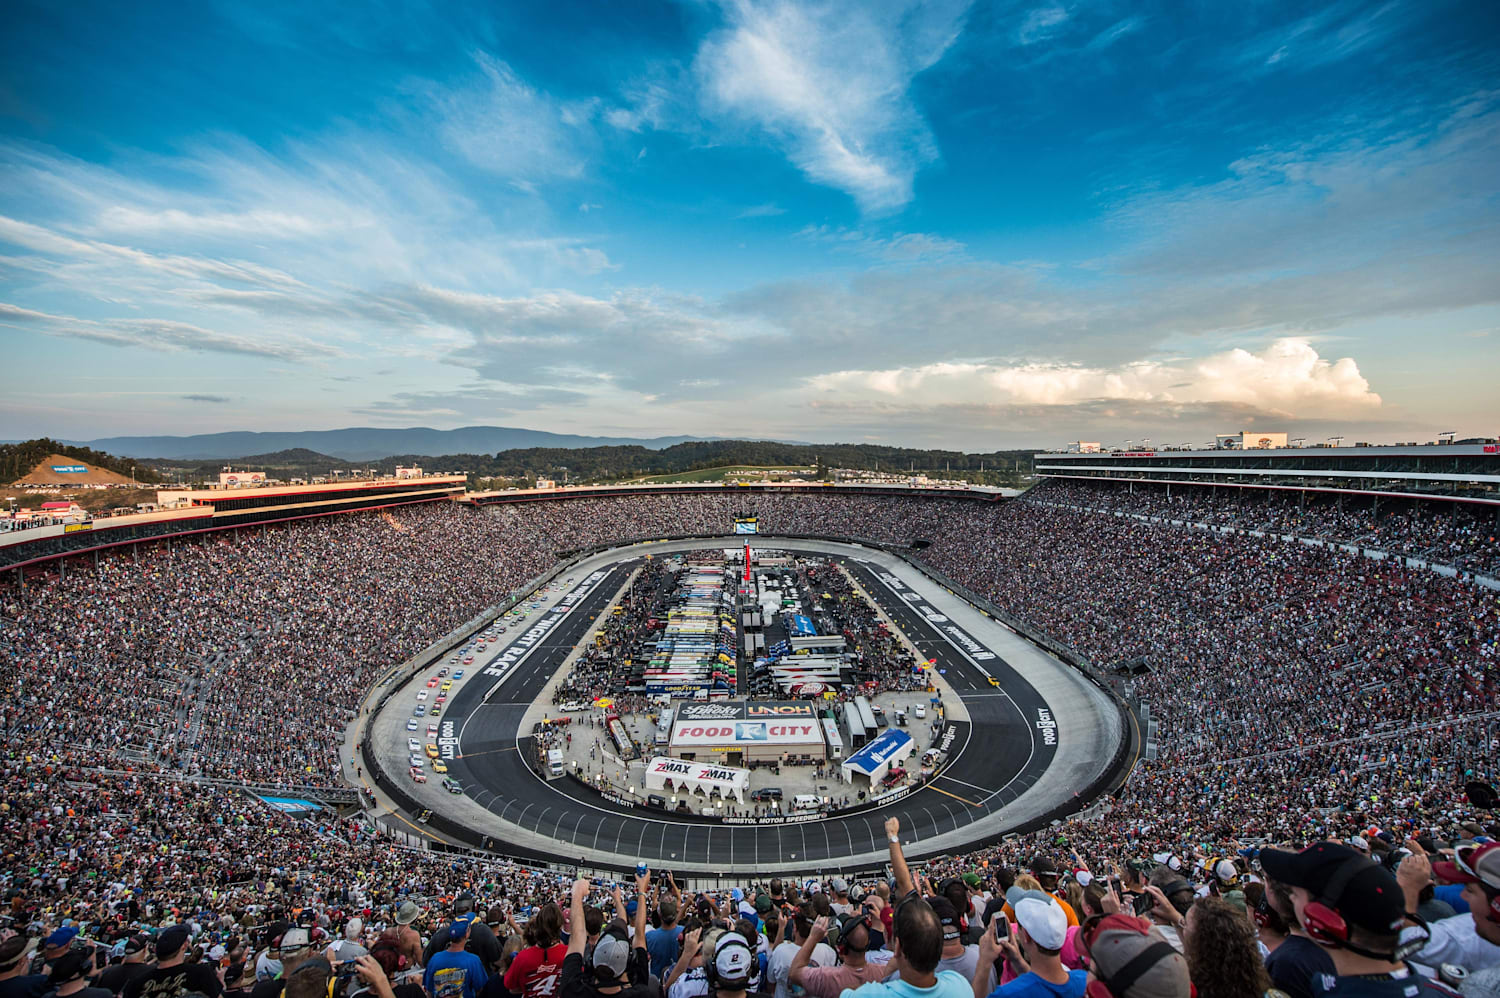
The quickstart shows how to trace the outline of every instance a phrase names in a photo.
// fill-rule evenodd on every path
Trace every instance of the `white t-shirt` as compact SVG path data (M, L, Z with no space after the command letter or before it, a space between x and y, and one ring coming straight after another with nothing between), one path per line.
M1473 915L1467 913L1438 920L1429 924L1431 937L1424 947L1409 959L1424 976L1435 977L1437 968L1443 963L1458 964L1471 972L1486 968L1500 966L1500 947L1478 936ZM1420 929L1413 926L1402 931L1403 942L1413 935L1420 935Z
M789 973L792 962L800 948L796 942L785 941L777 946L769 955L767 967L767 978L774 986L775 998L794 998L804 993L802 989L791 985L789 981ZM837 965L837 956L833 948L821 942L815 946L809 962L811 966L830 967Z
M672 985L668 991L667 998L693 998L708 994L709 989L704 969L700 966L685 971Z

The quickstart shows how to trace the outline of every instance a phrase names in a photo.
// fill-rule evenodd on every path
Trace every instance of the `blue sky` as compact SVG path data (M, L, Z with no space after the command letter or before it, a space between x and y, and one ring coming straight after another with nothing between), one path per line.
M1075 4L1033 3L272 4L9 4L0 44L0 437L485 423L615 435L703 434L986 448L1079 439L1189 441L1252 427L1395 441L1500 431L1493 374L1500 350L1500 15L1493 3Z

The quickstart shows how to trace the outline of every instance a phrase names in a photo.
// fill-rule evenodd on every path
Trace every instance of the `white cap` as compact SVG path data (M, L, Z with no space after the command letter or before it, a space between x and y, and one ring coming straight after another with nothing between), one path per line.
M1087 887L1092 883L1093 875L1089 870L1080 870L1075 873L1075 881L1082 887Z
M1068 926L1067 917L1059 905L1054 902L1045 901L1032 897L1021 898L1014 907L1017 921L1038 946L1050 950L1060 950L1065 943Z

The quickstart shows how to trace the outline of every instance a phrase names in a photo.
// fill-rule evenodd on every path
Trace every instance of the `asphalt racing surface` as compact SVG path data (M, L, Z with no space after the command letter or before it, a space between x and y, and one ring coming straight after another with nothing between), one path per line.
M726 869L789 863L805 864L885 851L884 820L892 814L900 816L904 841L919 841L958 830L1014 801L1044 774L1057 749L1048 703L1003 658L977 642L894 575L855 557L838 558L942 674L969 711L970 722L951 721L950 762L936 779L896 800L826 818L773 824L683 820L648 806L613 802L566 778L547 782L522 761L522 719L574 646L585 639L639 559L624 560L577 581L563 599L569 610L548 610L537 620L519 625L505 654L461 686L446 714L445 735L458 738L449 770L464 786L466 796L496 817L494 825L477 829L493 836L503 852L507 825L552 840L550 851L569 863L599 853L643 859L661 868L677 864ZM548 626L522 650L518 647L538 623ZM796 541L769 541L779 550L799 551Z

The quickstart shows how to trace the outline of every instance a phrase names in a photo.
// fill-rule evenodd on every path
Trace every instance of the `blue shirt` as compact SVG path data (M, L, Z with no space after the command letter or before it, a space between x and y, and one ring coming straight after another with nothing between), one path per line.
M1064 984L1052 984L1031 971L994 990L989 998L1083 998L1086 991L1088 974L1087 970L1070 970L1068 982Z
M671 928L650 929L645 934L645 946L650 958L650 974L660 979L665 979L679 957L679 929L675 926Z
M937 973L935 986L928 988L920 988L898 979L886 982L873 982L865 984L856 989L844 989L839 998L918 998L972 998L972 984L961 975L953 971L945 970Z
M435 954L429 962L424 973L424 987L431 998L477 998L478 993L486 984L488 977L478 957L466 951L451 952L446 949Z

